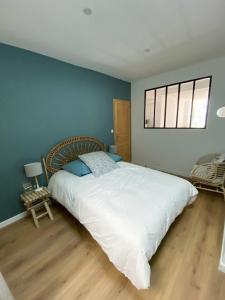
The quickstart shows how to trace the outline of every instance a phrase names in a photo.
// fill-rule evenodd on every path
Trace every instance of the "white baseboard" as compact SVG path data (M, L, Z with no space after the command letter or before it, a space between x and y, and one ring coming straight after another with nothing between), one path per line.
M25 217L26 215L27 217L27 212L25 212L27 211L23 212L6 220L2 222L0 222L0 229L13 223Z
M15 300L5 280L4 279L3 275L2 275L0 271L0 299L11 300Z
M219 270L225 273L225 223L224 225L224 229L223 236L222 247L220 260L219 265Z
M225 264L221 262L220 261L219 270L225 273Z

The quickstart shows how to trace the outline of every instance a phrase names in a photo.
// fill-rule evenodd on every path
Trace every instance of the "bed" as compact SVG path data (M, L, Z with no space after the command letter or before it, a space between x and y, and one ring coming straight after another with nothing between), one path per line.
M118 168L97 178L91 174L80 177L74 175L61 169L63 165L77 158L78 154L104 150L104 145L94 138L86 137L72 137L55 146L46 157L45 166L48 175L52 174L48 185L53 197L60 203L77 219L82 223L101 247L115 267L129 279L137 289L146 289L150 287L151 268L149 262L172 223L185 207L194 201L198 193L195 187L189 182L181 178L147 168L124 162L118 162Z

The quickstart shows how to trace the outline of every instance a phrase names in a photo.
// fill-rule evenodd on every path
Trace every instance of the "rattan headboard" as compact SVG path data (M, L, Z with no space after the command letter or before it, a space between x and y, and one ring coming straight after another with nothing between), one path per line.
M59 143L52 148L47 154L46 159L44 157L43 160L47 180L48 182L48 175L53 174L61 169L65 164L70 162L70 161L74 160L81 154L97 151L105 151L105 145L97 139L93 137L83 136L76 136L67 139Z

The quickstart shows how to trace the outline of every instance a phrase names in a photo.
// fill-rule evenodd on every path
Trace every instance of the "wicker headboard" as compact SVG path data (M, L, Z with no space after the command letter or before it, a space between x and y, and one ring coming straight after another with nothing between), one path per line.
M81 154L97 151L105 151L105 145L94 137L82 136L76 136L67 139L59 143L52 148L47 155L43 160L47 180L48 182L48 175L53 174L61 169L65 164L70 162L70 161L74 160Z

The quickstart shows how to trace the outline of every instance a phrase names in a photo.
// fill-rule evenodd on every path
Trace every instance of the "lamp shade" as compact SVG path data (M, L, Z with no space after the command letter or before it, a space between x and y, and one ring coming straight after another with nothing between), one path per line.
M222 107L217 110L217 115L218 117L225 118L225 106Z
M117 145L109 145L109 152L115 154L117 153Z
M26 177L32 177L37 176L43 173L42 168L42 166L40 162L33 162L35 163L31 163L24 165L24 166Z

